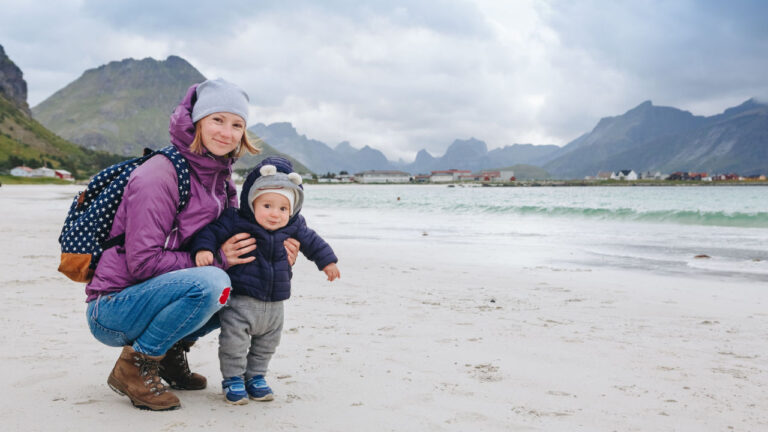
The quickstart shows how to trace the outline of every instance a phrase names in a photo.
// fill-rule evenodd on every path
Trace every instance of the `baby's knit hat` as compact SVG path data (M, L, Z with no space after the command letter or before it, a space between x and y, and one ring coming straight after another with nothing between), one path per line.
M192 121L196 122L209 115L218 112L226 112L238 115L247 123L248 117L248 106L249 98L247 94L237 86L220 78L212 80L207 80L197 86L196 93L197 99L192 110Z
M256 178L248 191L247 202L251 207L255 199L259 196L265 193L278 193L288 198L291 210L291 216L295 215L301 208L303 203L303 189L301 188L302 180L301 176L293 171L292 164L287 159L279 157L268 157L259 165L254 169L257 170Z
M269 193L275 193L286 197L289 203L289 212L291 216L294 214L293 209L295 208L296 194L295 190L286 188L281 186L277 186L273 187L262 187L257 190L251 189L251 191L256 193L251 197L249 197L249 201L252 203L262 195Z

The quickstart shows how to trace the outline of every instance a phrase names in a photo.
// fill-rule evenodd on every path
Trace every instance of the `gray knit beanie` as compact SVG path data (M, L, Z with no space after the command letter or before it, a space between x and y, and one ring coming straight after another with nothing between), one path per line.
M220 78L212 80L207 80L198 85L196 90L197 100L194 105L192 111L192 120L195 122L211 114L218 112L225 112L235 114L243 118L247 126L248 114L248 107L249 97L244 91L235 85Z
M291 216L297 214L302 208L304 196L303 189L299 186L303 183L300 175L294 172L286 173L278 171L276 165L267 164L263 164L249 176L253 175L257 176L248 190L248 203L252 209L254 199L265 193L278 193L287 197L289 201L291 210ZM293 199L287 195L288 194L293 194Z

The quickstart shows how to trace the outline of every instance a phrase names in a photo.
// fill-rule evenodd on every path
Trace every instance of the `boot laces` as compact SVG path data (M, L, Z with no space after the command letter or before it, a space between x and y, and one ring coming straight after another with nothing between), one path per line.
M159 371L159 362L156 360L146 358L139 356L134 357L135 364L139 369L140 375L145 378L144 383L150 390L150 391L156 395L161 394L168 390L167 388L162 382L158 375Z
M173 355L177 365L179 366L181 374L186 377L188 377L192 374L189 366L186 354L189 350L189 348L181 344L180 343L174 351Z

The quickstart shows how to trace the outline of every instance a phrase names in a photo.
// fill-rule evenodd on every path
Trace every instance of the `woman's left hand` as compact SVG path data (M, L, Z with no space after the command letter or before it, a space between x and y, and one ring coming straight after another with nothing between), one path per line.
M284 246L286 249L288 262L292 266L294 265L297 258L300 246L300 242L294 238L290 238L284 241Z

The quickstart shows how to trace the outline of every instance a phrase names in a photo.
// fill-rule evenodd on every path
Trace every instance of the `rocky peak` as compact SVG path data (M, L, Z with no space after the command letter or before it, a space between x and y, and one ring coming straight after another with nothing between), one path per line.
M471 138L467 140L456 139L446 151L446 156L458 157L459 158L469 158L481 156L487 154L487 146L485 142L474 138Z
M415 160L416 163L421 163L434 161L436 159L425 149L423 149L418 152L416 157Z
M356 153L358 150L351 146L351 144L347 141L343 141L338 144L337 145L334 150L338 153L342 155L350 155Z
M277 136L294 138L299 136L297 131L293 125L289 122L275 122L266 127L271 133Z
M751 98L738 106L726 109L723 114L726 116L731 116L739 114L756 109L764 109L768 106L764 103L762 103L755 98Z
M23 77L23 73L7 56L1 44L0 46L0 95L11 102L28 115L31 115L29 107L27 103L27 85Z

